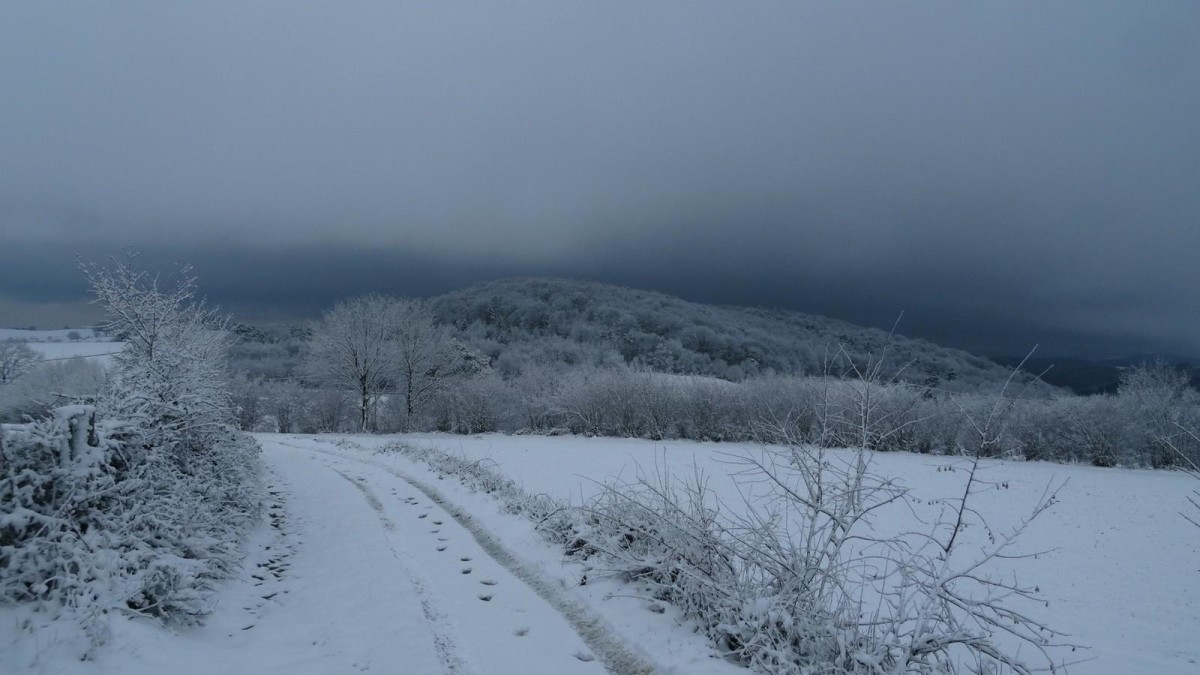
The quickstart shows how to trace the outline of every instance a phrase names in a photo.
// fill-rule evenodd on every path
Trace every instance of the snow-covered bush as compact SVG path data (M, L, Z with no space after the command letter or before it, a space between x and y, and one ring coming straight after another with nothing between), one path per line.
M515 430L512 422L515 416L513 407L509 401L512 395L511 389L494 372L489 371L459 382L456 386L437 392L429 402L429 412L433 419L433 425L437 430L463 434L471 434ZM401 420L407 420L407 410L398 409L396 417ZM397 407L402 403L397 398Z
M511 390L511 396L508 400L512 411L512 417L519 430L537 433L544 433L562 426L563 416L561 408L557 403L561 391L563 378L561 373L546 365L527 365L507 381Z
M258 517L263 497L257 443L228 427L232 413L224 372L222 322L193 300L194 282L186 278L172 290L160 290L155 280L120 263L113 269L85 268L96 294L112 316L111 329L126 335L128 349L116 357L113 374L95 405L67 406L31 423L0 426L0 503L6 507L0 520L0 603L24 603L48 619L65 612L78 619L93 645L104 640L107 613L119 610L186 624L208 612L214 581L230 574L239 559L239 542Z
M36 422L4 426L0 433L0 503L11 507L0 520L0 602L32 603L50 618L65 610L74 614L95 644L104 640L107 612L121 610L148 614L178 622L190 622L209 611L208 592L215 580L228 575L238 559L237 541L258 516L261 493L256 444L247 436L225 432L214 433L207 447L193 448L186 461L147 443L138 424L105 417L90 406L70 406Z
M344 392L331 389L300 389L295 391L302 404L302 414L296 430L306 433L326 433L340 431L354 430L358 429L354 401Z
M264 414L274 422L273 431L280 433L293 433L306 427L317 432L317 426L311 419L315 412L315 400L318 394L291 381L275 381L265 383L263 404Z
M700 476L680 480L661 474L607 487L587 508L573 551L589 558L589 564L650 588L656 598L676 605L727 652L763 673L824 672L833 673L966 672L978 663L989 672L1029 672L1030 667L1015 655L1010 637L1042 650L1053 633L1010 602L1032 596L1031 590L987 575L987 561L1010 553L1023 524L973 553L958 545L956 538L970 516L969 495L947 511L924 535L882 535L872 530L872 512L904 502L905 491L871 472L869 451L838 457L816 447L765 448L760 455L741 457L745 479L766 486L734 516L723 510ZM1033 506L1030 519L1041 513L1052 501Z

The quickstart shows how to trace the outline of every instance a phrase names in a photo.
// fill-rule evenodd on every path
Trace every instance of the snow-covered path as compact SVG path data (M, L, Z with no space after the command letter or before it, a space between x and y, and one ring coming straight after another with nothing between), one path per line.
M13 665L21 672L70 673L250 673L326 674L368 672L413 674L638 673L653 670L642 658L630 652L582 607L571 602L552 582L522 574L521 560L483 530L466 511L446 501L435 489L392 468L376 466L318 441L280 438L263 441L263 456L273 500L267 522L250 545L242 576L220 589L219 604L203 626L170 633L147 622L115 620L113 640L89 662L80 662L54 632L40 632L14 661L0 657L0 672Z
M489 535L465 510L446 501L436 489L393 468L329 449L327 445L303 441L264 441L264 451L282 470L309 472L308 485L316 484L311 475L336 476L360 493L360 500L372 509L379 527L377 534L386 541L394 557L393 568L407 578L427 620L434 629L433 643L446 673L601 673L607 671L620 674L650 672L651 666L622 646L586 609L557 592L553 584L531 572L497 540Z

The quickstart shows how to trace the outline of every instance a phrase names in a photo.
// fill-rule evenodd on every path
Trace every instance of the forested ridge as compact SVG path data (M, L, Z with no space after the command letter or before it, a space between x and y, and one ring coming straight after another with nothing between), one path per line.
M709 305L686 301L666 294L592 282L543 278L512 278L480 284L430 299L436 319L453 327L457 337L491 358L493 365L503 373L520 371L526 362L602 365L616 361L658 372L716 377L736 381L759 374L814 375L836 367L835 353L841 348L857 363L885 356L904 381L937 383L967 390L1003 382L1009 371L987 359L904 336L902 323L895 334L838 320L787 310Z

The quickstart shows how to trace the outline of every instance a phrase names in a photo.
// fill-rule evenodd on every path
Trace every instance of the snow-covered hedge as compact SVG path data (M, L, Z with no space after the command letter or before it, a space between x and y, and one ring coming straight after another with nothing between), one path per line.
M22 425L4 425L0 431L0 537L0 603L26 603L49 619L66 612L78 619L94 645L105 640L107 614L113 609L151 615L169 622L189 623L208 611L213 581L229 575L239 559L238 541L257 519L262 498L256 441L241 433L227 432L211 435L208 443L173 452L147 444L139 426L99 415L92 406L68 406L43 419Z

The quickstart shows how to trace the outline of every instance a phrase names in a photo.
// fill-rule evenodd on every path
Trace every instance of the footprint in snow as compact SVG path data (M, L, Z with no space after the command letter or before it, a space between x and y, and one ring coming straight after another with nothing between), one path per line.
M594 655L582 651L576 653L572 655L579 660L583 662L590 662L595 660Z
M460 558L460 561L464 562L468 562L471 561L471 557L467 556L465 556Z
M467 567L469 568L464 568L460 571L463 575L467 575L471 573L472 572L472 568Z
M490 579L485 579L480 581L481 584L488 586L494 586L498 584L498 582L494 580Z
M417 518L421 519L425 518L429 515L427 513L423 513L417 516L419 517Z
M440 546L435 549L439 552L445 551L448 548L445 546Z
M486 602L490 602L492 600L493 596L494 595L488 594L482 594L477 597L482 601Z
M523 637L527 635L531 630L527 627L520 627L514 630L514 635L519 637Z

